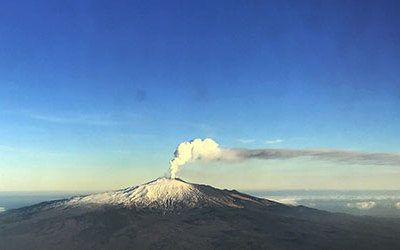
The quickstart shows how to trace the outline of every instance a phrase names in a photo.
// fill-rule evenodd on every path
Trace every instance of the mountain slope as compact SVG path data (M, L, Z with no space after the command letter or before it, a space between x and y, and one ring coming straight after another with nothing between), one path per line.
M177 179L161 178L140 186L63 200L47 202L24 208L13 210L0 214L0 249L41 249L223 249L400 249L400 221L368 217L359 217L341 214L334 214L309 208L288 206L271 201L250 196L235 191L221 190L205 185L193 184Z

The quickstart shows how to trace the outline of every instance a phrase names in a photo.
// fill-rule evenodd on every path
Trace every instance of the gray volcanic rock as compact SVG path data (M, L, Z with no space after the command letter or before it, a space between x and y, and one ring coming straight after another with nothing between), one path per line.
M71 198L66 200L52 201L10 211L0 214L0 249L182 249L400 249L400 221L369 217L359 217L342 214L335 214L299 206L288 206L275 202L246 195L236 191L220 190L207 185L191 184L178 179L161 178L146 184L115 191Z

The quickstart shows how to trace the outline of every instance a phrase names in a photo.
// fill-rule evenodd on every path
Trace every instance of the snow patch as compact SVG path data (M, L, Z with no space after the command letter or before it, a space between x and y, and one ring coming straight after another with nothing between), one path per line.
M280 203L286 204L289 205L295 206L299 205L298 200L297 198L293 197L287 197L283 198L280 198L272 199Z

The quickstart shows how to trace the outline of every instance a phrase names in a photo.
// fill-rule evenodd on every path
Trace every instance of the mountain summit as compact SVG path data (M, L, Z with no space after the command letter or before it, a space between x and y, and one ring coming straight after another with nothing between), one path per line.
M236 191L222 190L207 185L195 184L189 183L177 178L167 178L163 177L152 181L142 185L127 188L115 191L93 194L85 196L74 197L65 201L62 205L70 207L76 206L85 207L112 206L122 206L126 208L157 209L169 210L170 211L191 208L214 207L221 207L242 208L248 206L265 206L277 203L243 194Z

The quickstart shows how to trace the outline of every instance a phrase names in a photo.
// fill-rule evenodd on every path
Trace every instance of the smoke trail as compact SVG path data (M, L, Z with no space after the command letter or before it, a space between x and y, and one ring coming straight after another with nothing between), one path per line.
M226 149L225 151L230 153L233 159L242 160L255 158L260 159L289 159L303 157L320 160L326 160L346 163L349 164L372 165L385 165L400 166L400 154L390 153L374 153L353 151L332 149L307 149L303 150L283 149Z
M249 159L282 159L280 160L304 157L311 159L334 161L349 164L372 165L377 165L400 166L400 154L390 153L373 153L331 149L306 149L302 150L286 149L254 149L232 148L220 148L219 145L213 140L209 138L205 139L196 139L179 144L175 152L174 157L170 162L170 170L171 178L175 178L178 171L187 163L198 160L217 160L230 162L237 161L241 161Z

